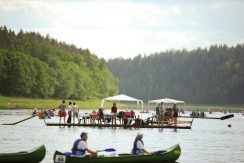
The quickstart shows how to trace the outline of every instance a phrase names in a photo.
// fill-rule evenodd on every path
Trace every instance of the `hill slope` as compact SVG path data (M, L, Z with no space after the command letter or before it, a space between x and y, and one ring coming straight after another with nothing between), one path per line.
M152 54L152 55L143 57L140 55L132 59L118 58L108 61L110 69L119 80L119 88L121 93L132 95L132 96L146 100L168 97L186 101L189 103L212 104L243 104L244 94L244 45L241 44L234 47L228 47L224 45L218 46L212 46L208 49L201 49L199 48L191 51L181 50L178 51L174 50Z
M118 90L117 80L113 76L109 70L106 62L104 59L100 59L94 55L90 53L88 49L82 49L78 48L73 45L69 45L63 42L59 42L49 37L48 34L45 38L38 33L32 32L23 32L22 30L16 34L13 31L9 30L5 27L0 27L0 94L4 95L13 96L42 97L49 97L81 99L85 99L93 97L104 97L110 95L116 94Z

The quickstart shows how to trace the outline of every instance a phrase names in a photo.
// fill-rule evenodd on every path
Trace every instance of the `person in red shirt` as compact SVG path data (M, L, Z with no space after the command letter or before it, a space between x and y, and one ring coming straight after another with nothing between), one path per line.
M117 112L117 108L116 103L113 103L113 105L111 109L111 116L112 124L115 124L116 126L116 120Z

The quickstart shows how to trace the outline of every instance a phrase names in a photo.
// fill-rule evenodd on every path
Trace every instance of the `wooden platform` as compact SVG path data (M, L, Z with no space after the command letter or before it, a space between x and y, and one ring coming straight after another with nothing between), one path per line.
M234 114L228 114L230 115L226 115L221 117L195 117L193 118L206 119L216 119L223 120L228 119L234 117ZM194 117L188 116L180 116L178 117L187 118L192 118Z
M181 129L191 129L191 126L183 126L167 125L122 125L118 124L114 125L110 124L76 124L64 123L66 124L60 123L62 124L58 123L46 123L46 122L44 123L48 126L74 126L91 127L105 127L118 128L116 127L125 128L171 128L176 129L174 128Z
M220 119L220 117L195 117L193 118L202 119ZM192 118L194 117L188 116L180 116L178 117L185 118Z

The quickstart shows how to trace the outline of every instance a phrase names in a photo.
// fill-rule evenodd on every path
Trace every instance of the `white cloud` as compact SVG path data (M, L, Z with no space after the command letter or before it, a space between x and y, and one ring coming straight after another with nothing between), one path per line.
M178 16L180 16L182 13L180 7L177 6L173 6L172 9L173 13Z
M201 6L197 4L193 5L175 4L168 3L167 5L154 3L139 3L128 1L41 1L37 0L29 1L10 1L0 0L0 12L11 13L17 10L25 11L25 15L38 15L38 17L51 22L47 25L42 27L38 26L22 30L34 30L45 35L48 34L52 37L56 38L60 41L64 41L68 43L72 43L79 47L88 48L97 55L106 59L120 56L127 57L132 57L139 54L152 53L156 51L161 51L173 48L175 49L184 48L193 48L211 43L211 39L217 42L217 38L211 37L216 30L206 29L209 25L205 16L205 10L211 8L211 5ZM34 22L29 17L29 23ZM46 21L41 20L41 23ZM16 21L14 19L10 21ZM17 29L19 26L13 29ZM226 33L226 31L221 32Z

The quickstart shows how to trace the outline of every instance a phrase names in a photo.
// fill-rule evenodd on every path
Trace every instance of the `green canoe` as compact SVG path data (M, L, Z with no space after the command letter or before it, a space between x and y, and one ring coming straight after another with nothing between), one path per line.
M179 157L181 153L181 149L179 145L180 144L178 144L174 146L162 151L157 151L152 155L137 155L125 154L121 154L117 157L103 157L91 158L87 157L83 158L74 156L67 156L57 150L54 154L53 160L54 158L54 163L81 163L79 162L86 163L115 163L113 162L120 163L152 163L150 162L156 163L171 162L175 162Z
M42 161L45 156L46 152L46 149L44 145L37 147L29 151L25 151L14 153L1 153L0 156L0 163L37 163Z

